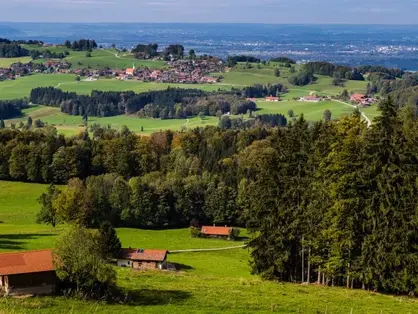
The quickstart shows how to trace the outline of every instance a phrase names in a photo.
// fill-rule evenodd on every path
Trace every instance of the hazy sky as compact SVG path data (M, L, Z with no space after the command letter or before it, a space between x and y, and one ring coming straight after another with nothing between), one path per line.
M418 0L255 0L0 0L1 13L0 21L9 21L22 22L26 21L41 22L218 22L251 23L320 23L381 24L418 24Z

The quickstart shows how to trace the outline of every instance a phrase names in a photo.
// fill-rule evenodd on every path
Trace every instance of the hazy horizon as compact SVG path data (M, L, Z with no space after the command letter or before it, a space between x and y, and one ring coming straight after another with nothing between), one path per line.
M401 0L396 2L387 0L341 0L337 2L330 0L313 1L307 0L260 0L256 2L247 0L214 0L210 2L199 2L192 0L50 0L13 0L2 4L2 16L7 16L5 23L24 22L41 23L45 22L72 23L134 23L138 22L151 23L227 23L284 24L333 24L366 25L414 25L418 23L415 16L418 8L418 0Z

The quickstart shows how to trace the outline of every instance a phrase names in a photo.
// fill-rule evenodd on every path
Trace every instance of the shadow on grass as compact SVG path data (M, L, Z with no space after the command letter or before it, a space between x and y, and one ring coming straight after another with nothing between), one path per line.
M174 265L176 270L180 271L183 270L193 270L194 268L192 266L179 263L174 263L170 262L170 264Z
M39 233L41 234L6 234L4 235L0 234L0 249L5 250L21 250L25 249L24 246L27 242L29 240L40 239L38 238L54 236L57 234L45 234Z
M128 304L134 306L164 305L180 303L191 297L191 295L189 292L174 290L159 290L143 289L141 290L131 290L128 292L129 300Z

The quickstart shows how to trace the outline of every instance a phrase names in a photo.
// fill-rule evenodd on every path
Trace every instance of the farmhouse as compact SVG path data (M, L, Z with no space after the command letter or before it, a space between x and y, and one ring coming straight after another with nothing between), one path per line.
M122 267L128 267L136 269L167 269L167 258L168 250L152 250L124 248L117 260L117 266Z
M52 254L52 250L42 250L38 251L31 251L15 253L0 253L0 290L9 295L24 295L28 294L45 295L52 294L55 292L56 284L56 277Z
M321 98L314 96L305 96L300 98L300 101L311 102L312 102L316 103L321 101Z
M248 101L256 102L258 100L255 98L247 98Z
M265 101L272 102L278 102L280 101L280 97L276 97L270 96L268 97L267 98L266 96Z
M376 100L373 98L367 97L366 95L362 94L353 94L350 99L351 101L355 103L359 106L363 107L367 107L373 104Z
M201 230L202 234L208 237L212 237L223 238L230 240L232 237L233 233L233 229L234 228L225 226L226 227L214 226L202 226Z
M127 68L125 72L126 75L129 76L134 76L135 68Z

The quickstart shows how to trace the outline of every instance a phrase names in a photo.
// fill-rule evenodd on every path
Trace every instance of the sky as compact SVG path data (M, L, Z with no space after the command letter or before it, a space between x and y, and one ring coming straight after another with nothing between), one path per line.
M194 23L198 22L207 23L270 23L285 24L289 23L304 24L326 24L330 23L345 24L418 24L418 0L254 0L0 0L1 13L0 21L17 22L181 22Z

